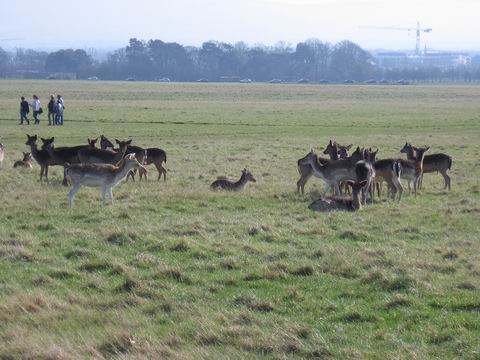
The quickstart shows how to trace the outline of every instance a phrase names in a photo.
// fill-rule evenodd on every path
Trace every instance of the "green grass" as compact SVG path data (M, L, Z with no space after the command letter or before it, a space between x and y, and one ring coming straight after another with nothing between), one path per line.
M353 86L177 84L104 82L0 81L0 140L8 151L0 173L0 358L66 359L71 358L280 358L480 358L480 231L478 225L480 210L480 102L480 86ZM323 148L331 137L342 143L379 147L379 158L397 156L405 141L431 146L431 152L447 152L453 157L452 192L444 192L441 175L426 174L420 197L405 196L400 203L378 202L357 213L316 214L306 208L324 186L318 178L310 179L305 196L296 195L297 161L312 147ZM134 145L162 147L167 153L168 182L126 183L114 189L115 205L100 206L98 189L81 188L72 211L66 208L66 189L60 185L64 169L52 166L49 184L38 182L39 169L17 171L11 167L26 149L26 133L55 137L57 146L80 144L103 133L112 138L133 138ZM66 100L65 127L47 127L44 113L41 126L17 126L19 96L37 93L45 105L49 93L61 93ZM219 176L238 177L247 166L258 180L239 194L211 193L208 185ZM156 172L152 166L149 177L156 180Z

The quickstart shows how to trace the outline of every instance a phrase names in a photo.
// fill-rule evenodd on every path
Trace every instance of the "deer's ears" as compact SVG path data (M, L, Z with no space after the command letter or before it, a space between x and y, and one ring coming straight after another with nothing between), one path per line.
M120 144L120 141L117 139L115 139L116 143L119 144Z
M430 148L428 145L425 149L425 152L427 152Z
M348 180L346 181L347 185L348 185L352 187L353 187L354 183L352 180Z
M368 182L367 180L364 180L362 181L358 184L362 187L366 186Z
M344 148L347 150L350 150L353 145L354 144L350 144Z
M132 139L131 139L125 142L127 143L125 144L130 145L132 143Z
M42 142L46 142L47 140L42 137L40 138Z
M29 153L27 152L22 152L24 157Z

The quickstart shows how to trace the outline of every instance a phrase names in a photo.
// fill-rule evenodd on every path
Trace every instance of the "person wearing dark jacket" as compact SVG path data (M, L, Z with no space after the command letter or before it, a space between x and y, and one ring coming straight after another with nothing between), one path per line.
M51 95L50 100L48 104L48 125L55 125L55 99L53 95Z
M20 108L20 117L21 117L20 121L20 125L22 125L24 120L29 124L29 120L27 117L27 116L29 112L29 104L22 95L21 99Z

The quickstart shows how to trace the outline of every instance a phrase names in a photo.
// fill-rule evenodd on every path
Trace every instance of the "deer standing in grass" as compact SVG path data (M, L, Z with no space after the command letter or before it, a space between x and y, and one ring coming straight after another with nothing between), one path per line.
M80 150L89 148L96 149L96 143L98 139L87 139L89 145L81 145L69 147L54 147L55 138L46 138L48 139L40 138L43 143L42 150L45 150L56 165L63 165L67 163L71 164L80 162L79 155L78 155Z
M362 188L363 204L366 205L367 195L370 195L370 199L373 203L374 197L374 191L375 175L376 177L374 163L378 152L378 148L375 152L371 149L363 149L363 156L364 160L358 161L355 165L355 172L357 181L367 181L366 186Z
M423 162L423 171L419 181L419 187L421 190L423 183L423 174L426 173L439 172L443 176L444 180L444 189L451 190L451 179L447 172L451 169L452 163L452 159L449 155L442 153L435 153L437 154L425 155ZM406 142L400 152L407 154L407 159L412 160L416 159L415 151L415 147L410 144L411 143Z
M239 180L235 182L222 178L215 180L210 186L212 190L216 190L221 189L228 191L239 191L243 189L246 184L250 181L252 182L256 182L256 180L250 172L246 168L242 170L242 174Z
M78 151L78 157L81 163L102 163L114 165L124 158L128 145L131 145L132 140L124 141L120 141L116 139L116 141L119 145L119 150L117 151L97 149L98 148L85 148Z
M297 193L301 193L304 194L304 187L312 175L316 176L311 166L307 161L308 154L302 158L297 161L297 168L300 174L300 178L297 182ZM323 153L329 156L330 160L334 161L339 160L339 154L342 159L348 159L348 151L352 146L352 144L345 146L340 145L330 140L328 144ZM318 159L321 164L326 164L329 160L324 158L319 157Z
M361 199L361 192L367 185L367 179L359 182L354 182L349 180L345 182L352 188L352 197L331 196L325 198L321 198L313 202L309 205L309 209L322 212L339 211L357 211L362 208Z
M31 153L27 152L23 152L23 158L22 160L18 160L14 163L13 168L24 167L22 168L27 168L31 169L32 168L32 164L33 158Z
M404 190L402 185L400 181L401 171L401 165L399 161L395 159L382 159L374 162L373 164L375 171L374 185L376 186L379 199L381 199L382 187L382 183L385 182L387 183L392 195L392 199L395 200L396 194L399 194L398 201L400 201Z
M429 149L429 147L421 148L413 147L417 154L413 160L408 160L400 159L396 160L400 163L401 169L401 177L408 182L409 194L411 190L410 184L413 183L414 191L414 195L417 196L417 191L419 184L421 178L423 174L423 165L425 154Z
M356 180L357 177L355 167L357 162L363 159L363 156L359 147L355 151L349 159L342 159L335 161L330 161L324 164L320 163L317 155L312 148L311 152L306 157L305 162L311 165L314 175L321 178L325 181L324 190L325 194L332 186L335 190L335 195L342 195L339 184L344 181L351 180Z
M31 136L27 134L27 140L26 145L30 146L32 155L35 160L39 165L41 169L40 170L40 182L42 179L44 175L48 183L48 169L49 165L57 165L51 158L46 150L39 150L37 146L37 135Z
M112 142L102 134L100 137L100 146L102 150L106 150L108 149L113 150L114 148L114 146Z
M146 148L146 156L145 165L154 164L158 172L158 180L159 182L163 174L164 181L166 181L166 175L167 171L162 164L167 162L167 156L165 151L161 149L157 148ZM148 181L146 168L144 169L140 169L138 170L141 182L142 176L145 176L145 180Z
M100 187L102 203L104 203L107 193L111 204L113 204L113 197L112 188L125 179L129 172L134 169L143 168L143 165L137 161L134 154L129 154L116 165L106 164L65 164L63 185L67 187L69 179L73 185L68 194L68 206L73 208L75 194L79 190L81 186L96 187Z

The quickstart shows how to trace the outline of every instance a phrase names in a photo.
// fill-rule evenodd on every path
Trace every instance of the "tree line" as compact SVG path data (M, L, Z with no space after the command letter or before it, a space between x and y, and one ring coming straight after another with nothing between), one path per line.
M475 81L480 80L480 60L469 65L451 69L427 68L383 69L377 66L372 55L351 41L342 41L334 45L314 38L300 43L295 46L282 42L272 46L256 45L250 46L243 42L232 44L214 41L204 42L201 47L186 46L173 42L165 42L157 39L147 41L131 38L127 46L111 52L105 60L97 61L83 49L64 49L52 52L18 49L12 54L0 48L0 76L17 71L36 73L75 73L77 78L83 79L93 76L108 80L122 80L128 78L139 80L153 80L166 77L174 81L194 81L200 79L207 79L213 81L248 78L254 81L269 81L273 79L279 79L283 81L296 81L300 79L306 79L312 82L327 81L341 82L346 80L361 81L372 79L427 81Z

